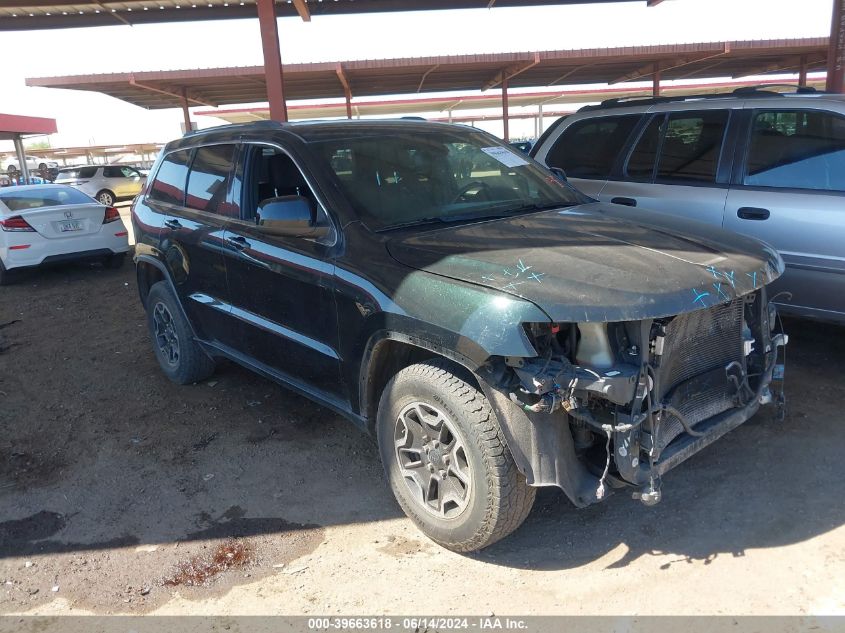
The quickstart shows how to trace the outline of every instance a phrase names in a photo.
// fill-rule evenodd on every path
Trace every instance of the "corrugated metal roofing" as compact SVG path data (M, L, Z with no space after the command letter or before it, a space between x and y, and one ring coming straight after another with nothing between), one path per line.
M695 79L726 76L731 77L797 72L803 61L809 71L825 70L828 38L702 43L614 48L349 61L284 65L285 94L286 100L344 98L344 90L339 74L344 75L354 97L424 93L439 91L466 91L500 87L501 78L507 75L510 87L536 87L649 80L659 67L662 80ZM182 107L183 93L191 106L215 106L267 101L263 66L84 75L26 79L27 85L101 92L148 109Z

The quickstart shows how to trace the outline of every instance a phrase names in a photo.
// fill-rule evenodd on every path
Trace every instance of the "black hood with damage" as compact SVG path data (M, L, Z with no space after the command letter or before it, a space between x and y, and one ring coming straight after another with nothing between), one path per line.
M686 218L614 205L593 203L585 205L443 228L405 238L395 237L387 245L392 257L409 267L494 289L529 300L545 311L551 320L563 322L624 321L671 316L723 303L752 292L778 278L784 270L784 263L776 251L764 243Z

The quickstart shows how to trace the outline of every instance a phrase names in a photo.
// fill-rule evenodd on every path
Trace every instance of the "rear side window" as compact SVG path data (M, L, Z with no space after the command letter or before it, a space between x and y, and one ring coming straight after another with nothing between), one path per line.
M697 113L677 113L669 116L661 149L656 178L661 181L680 181L710 183L715 182L718 163L727 124L729 113L723 110L716 110Z
M828 191L845 191L845 118L831 113L819 111L793 111L779 110L757 112L753 119L747 164L743 183L747 185L786 188L797 188Z
M60 170L57 176L57 179L89 179L94 177L97 170L97 166L91 166L89 167L83 167Z
M637 142L628 159L625 172L630 180L651 182L654 173L655 163L659 146L661 129L664 119L661 115L652 119Z
M120 167L103 167L103 176L107 178L118 178L125 177Z
M226 204L228 181L233 165L236 147L234 144L204 146L197 150L192 163L188 180L186 206L190 208L206 212L237 217L238 209L231 210Z
M180 150L167 155L162 162L150 189L148 197L153 200L180 206L184 205L185 186L190 156L190 150Z
M679 183L715 183L718 164L730 112L723 110L712 111L672 113L668 117L656 116L647 127L632 151L626 167L626 173L631 180L651 183L653 176L658 182Z
M545 163L551 167L558 167L564 170L568 176L589 179L606 179L610 174L613 166L628 137L639 120L641 115L624 115L583 120L577 122L566 128L548 152Z

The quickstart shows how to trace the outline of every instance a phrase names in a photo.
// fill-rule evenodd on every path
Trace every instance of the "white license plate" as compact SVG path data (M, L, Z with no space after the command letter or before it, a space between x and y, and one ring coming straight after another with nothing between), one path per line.
M74 220L72 221L63 221L59 223L59 228L60 232L71 232L78 231L82 230L82 222Z

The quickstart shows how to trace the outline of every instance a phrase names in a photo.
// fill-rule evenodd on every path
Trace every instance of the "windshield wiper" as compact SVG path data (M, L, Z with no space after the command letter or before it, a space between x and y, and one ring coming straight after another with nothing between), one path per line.
M573 206L577 203L569 202L560 203L558 202L541 204L535 203L507 208L511 202L504 202L486 206L483 212L454 215L436 216L426 217L400 224L388 226L379 231L388 231L434 223L450 223L466 221L489 219L504 218L519 213Z

